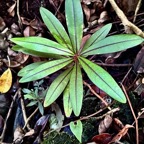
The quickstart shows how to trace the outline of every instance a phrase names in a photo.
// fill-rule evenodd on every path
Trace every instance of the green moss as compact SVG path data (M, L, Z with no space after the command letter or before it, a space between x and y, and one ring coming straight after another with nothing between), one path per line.
M80 144L77 139L73 136L71 136L68 134L64 132L59 133L55 131L55 132L50 133L48 136L48 138L44 139L45 140L41 143L44 144Z

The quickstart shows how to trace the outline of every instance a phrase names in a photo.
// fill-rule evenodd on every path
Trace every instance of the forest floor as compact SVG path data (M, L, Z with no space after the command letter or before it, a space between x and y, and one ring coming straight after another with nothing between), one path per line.
M0 131L1 135L0 137L1 143L32 144L44 143L47 144L79 144L79 142L72 133L69 127L69 122L81 119L83 126L82 143L97 144L107 144L111 143L120 144L144 144L144 124L143 120L144 116L144 80L143 76L144 70L144 49L142 44L130 49L121 52L105 54L96 56L93 57L93 60L111 74L124 91L127 98L127 102L125 105L114 100L85 77L84 78L84 96L81 113L79 117L75 117L73 113L69 118L65 116L63 105L62 96L60 96L51 106L44 108L43 105L44 97L42 93L52 82L59 73L58 71L53 74L40 80L26 83L19 83L20 77L17 76L18 72L25 66L34 62L45 60L45 58L37 57L32 56L18 52L16 52L11 49L14 44L9 39L13 37L19 37L40 36L54 40L45 25L40 15L39 8L42 6L51 11L60 21L66 29L65 6L65 0L27 0L23 1L17 0L4 0L0 2L0 74L2 74L9 68L13 75L6 75L5 78L1 76L0 81ZM84 26L83 35L86 36L91 35L99 29L109 23L112 23L112 28L110 31L109 35L128 33L134 33L143 37L144 37L144 33L138 33L144 31L144 2L139 0L115 0L118 6L123 12L120 17L116 9L111 5L110 0L81 0L82 7L84 15ZM24 96L29 91L35 95L36 95L35 101L32 99L25 99ZM5 92L5 86L3 83L4 78L11 82L8 83L9 90ZM108 108L97 96L98 95L109 104ZM134 25L128 27L129 21Z

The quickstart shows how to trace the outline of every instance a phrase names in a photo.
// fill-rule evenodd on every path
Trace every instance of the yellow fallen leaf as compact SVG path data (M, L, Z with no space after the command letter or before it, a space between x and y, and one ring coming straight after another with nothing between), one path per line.
M9 68L1 75L0 80L0 92L2 93L6 93L10 88L12 84L12 74L10 69Z

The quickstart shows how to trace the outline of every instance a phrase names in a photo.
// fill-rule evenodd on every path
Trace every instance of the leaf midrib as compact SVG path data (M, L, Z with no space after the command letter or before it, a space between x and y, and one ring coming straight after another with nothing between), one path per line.
M95 39L94 40L89 47L93 45L95 42L95 40L96 42L98 38L102 35L105 30L106 29L104 29L99 36Z
M76 111L78 106L77 99L78 95L77 94L77 86L78 88L77 84L78 80L77 81L78 75L77 62L76 65L76 73L75 86L75 93L76 105Z
M78 52L77 43L77 34L76 23L76 19L75 8L74 1L72 0L72 7L73 11L71 12L73 12L74 20L74 27L75 35L74 33L75 39L75 45L74 48L76 45L76 52Z
M71 59L68 60L61 63L59 63L50 67L40 71L32 75L29 75L31 76L24 78L27 79L32 76L37 75L37 74L47 70L48 69L50 69L57 66L69 61L71 61Z
M113 92L121 98L121 95L120 97L119 93L116 92L109 84L104 81L104 79L99 76L96 72L97 71L95 71L90 67L89 66L86 62L81 59L85 65L91 69L103 82L111 89L113 90Z
M49 97L49 101L56 90L59 86L60 83L70 74L71 70L70 70L64 78L58 83L56 89L55 87L55 91L53 91L53 94L52 92L50 99ZM47 101L48 101L48 100L47 99Z
M126 42L130 42L136 40L140 40L138 39L135 39L131 40L127 40L119 42L109 44L101 46L97 48L94 48L90 50L86 49L86 51L82 52L82 56L83 55L90 52L94 50L97 50L103 47L105 47L117 44ZM89 46L89 48L90 48L90 47Z
M57 32L65 44L66 44L67 48L71 50L71 49L64 38L62 36L60 32L59 34L59 32L51 20L52 19L49 19L49 18L44 11L43 12L49 20Z
M60 51L68 53L72 55L72 53L64 50L65 49L58 49L58 48L47 45L35 42L31 42L27 41L28 42L20 40L20 42L25 43L36 44L48 47L59 50ZM27 49L29 49L28 47ZM30 48L30 50L31 50L31 49Z

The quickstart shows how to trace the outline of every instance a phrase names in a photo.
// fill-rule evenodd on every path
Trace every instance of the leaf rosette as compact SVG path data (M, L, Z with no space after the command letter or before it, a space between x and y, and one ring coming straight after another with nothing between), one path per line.
M93 55L112 53L122 51L131 48L140 44L143 42L143 38L134 34L124 34L114 35L106 37L110 30L113 24L108 24L103 27L92 35L86 42L82 48L80 47L81 45L83 34L83 13L81 5L80 0L65 0L65 9L66 21L68 33L58 19L48 10L42 7L40 9L40 13L43 20L48 29L56 40L56 42L45 38L39 37L29 37L17 38L13 38L10 40L18 45L13 46L13 50L19 51L30 55L49 58L54 58L50 61L47 61L34 63L27 66L22 69L18 74L18 75L22 77L20 80L21 83L28 82L36 80L41 79L63 68L65 69L51 84L48 90L45 98L44 105L46 107L50 105L64 92L63 96L63 100L66 116L70 116L72 109L76 116L79 116L81 111L83 98L83 82L81 69L83 68L84 71L92 82L114 99L122 103L126 103L126 99L124 93L116 82L108 72L98 65L87 58L88 56Z

